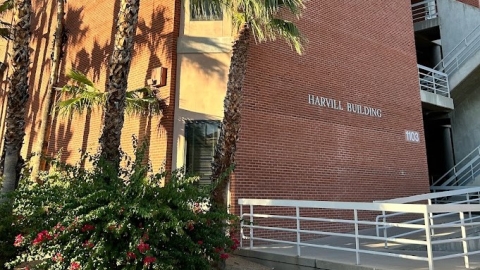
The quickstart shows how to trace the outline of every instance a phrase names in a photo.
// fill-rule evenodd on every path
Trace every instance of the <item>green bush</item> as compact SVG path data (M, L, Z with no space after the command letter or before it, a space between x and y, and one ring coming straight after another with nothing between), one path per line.
M35 230L24 230L18 233L14 245L20 249L17 258L5 265L10 268L29 261L37 269L210 269L212 263L218 262L228 257L228 253L237 247L238 241L229 237L228 232L236 222L233 215L227 214L226 210L209 210L209 197L212 186L197 186L198 177L187 177L178 172L170 173L162 172L154 174L149 171L150 166L143 164L140 152L134 161L126 159L127 166L121 169L117 177L109 167L94 157L89 157L93 163L93 170L84 170L76 166L56 166L56 170L44 179L44 185L24 184L15 192L14 207L15 225L19 228L35 228ZM164 187L159 183L168 178Z
M14 246L14 240L17 232L13 229L13 224L15 223L16 219L14 215L12 215L12 211L11 204L7 203L0 203L0 264L0 268L7 262L15 258L17 250ZM15 229L20 230L18 227Z

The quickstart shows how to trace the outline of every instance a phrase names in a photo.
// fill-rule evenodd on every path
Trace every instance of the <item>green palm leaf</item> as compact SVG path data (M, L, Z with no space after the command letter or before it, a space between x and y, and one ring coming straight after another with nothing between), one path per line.
M71 80L71 84L66 85L58 89L61 93L64 100L57 103L55 109L59 114L60 116L71 117L76 114L81 114L86 110L93 110L96 108L105 106L106 98L107 93L100 91L90 79L83 73L72 69L66 76ZM126 113L130 115L137 115L149 113L153 115L157 115L161 114L165 106L165 101L157 98L155 91L148 87L144 87L133 90L126 91Z
M63 86L60 90L65 100L56 104L55 110L62 116L71 117L75 114L81 114L85 110L92 110L97 107L104 105L107 95L95 87L93 82L89 80L87 76L79 71L71 70L66 76L72 80L72 84Z
M266 36L272 41L279 37L285 40L290 46L293 49L299 54L302 54L303 50L303 44L307 41L302 35L297 27L293 22L281 19L275 18L270 21L265 27Z
M0 14L1 14L7 11L12 9L13 7L13 0L5 0L0 6Z
M126 92L126 113L130 115L137 115L149 113L153 115L157 115L161 114L165 106L165 102L162 100L157 98L155 91L147 87L131 90Z

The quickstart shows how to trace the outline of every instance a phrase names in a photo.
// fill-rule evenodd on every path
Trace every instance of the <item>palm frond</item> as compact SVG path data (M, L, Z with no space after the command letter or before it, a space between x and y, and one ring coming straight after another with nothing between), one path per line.
M0 14L12 9L13 7L13 0L5 0L0 6Z
M57 103L55 109L59 114L61 116L71 117L75 114L82 114L86 110L92 110L97 107L104 105L106 98L106 93L102 92L96 88L93 82L87 78L87 76L79 71L71 70L66 76L72 80L72 84L66 85L59 89L65 99L64 101Z
M157 98L155 91L148 87L138 88L140 89L131 90L126 92L126 106L125 110L127 114L132 115L139 115L149 113L153 115L159 115L162 113L165 106L165 101L161 99Z
M270 21L265 27L266 38L272 41L275 41L279 37L285 40L290 46L293 49L300 55L303 53L303 44L307 42L306 38L302 34L294 23L290 21L277 18Z
M232 3L241 11L232 14L232 22L238 31L247 22L250 27L255 40L258 43L269 41L273 41L279 38L284 39L297 53L302 54L303 50L303 44L308 41L302 35L299 30L293 22L279 18L279 12L283 10L287 11L298 19L305 8L305 2L308 0L238 0Z
M76 70L70 70L68 74L67 75L68 78L72 79L75 83L79 84L83 84L87 86L89 86L95 88L94 83L90 80L89 80L87 76L81 72Z
M4 21L0 20L0 37L5 39L10 40L11 38L10 34L11 24ZM0 5L0 17L6 12L12 9L13 7L13 0L6 0L1 4Z
M302 12L305 7L305 4L306 0L264 0L265 2L265 8L268 9L271 14L275 14L277 12L282 8L288 9L290 13L296 16L300 16Z
M72 82L56 90L60 91L64 100L57 103L55 109L59 114L61 116L71 117L76 114L81 114L86 110L93 110L98 107L104 106L106 102L107 93L100 91L86 75L76 70L72 70L66 75ZM160 115L165 107L165 101L161 99L158 99L154 90L148 87L145 87L126 91L126 106L125 110L127 114L133 115L137 115L149 113L156 115Z

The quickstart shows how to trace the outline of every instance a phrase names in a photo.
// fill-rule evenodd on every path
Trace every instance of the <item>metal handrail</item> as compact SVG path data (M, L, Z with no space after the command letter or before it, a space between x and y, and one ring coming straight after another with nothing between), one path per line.
M443 175L434 182L433 182L432 186L437 186L442 180L445 181L444 178L445 178L453 173L453 177L454 175L456 178L457 172L459 172L463 169L470 164L464 164L462 163L468 159L469 161L475 158L476 157L480 157L480 146L478 146L467 155L453 167L449 170ZM458 169L460 166L461 165L461 169Z
M459 43L447 54L443 58L433 69L442 71L449 75L450 75L460 67L470 55L477 52L480 48L480 23ZM468 46L472 44L475 46ZM447 59L451 59L447 61ZM467 40L472 39L469 41Z
M254 249L254 241L259 241L292 245L296 247L296 255L301 257L302 251L301 247L312 247L354 252L357 264L360 264L360 254L369 254L428 262L428 269L434 270L434 261L451 258L464 257L465 268L469 268L468 256L480 253L480 251L469 251L465 241L476 239L480 237L466 237L466 227L472 225L480 225L480 222L471 222L466 224L465 214L478 210L478 205L463 204L459 205L436 205L414 204L383 203L377 202L372 203L352 202L320 201L280 200L270 199L239 199L241 227L240 225L241 245L244 249L244 240L248 240L250 249ZM432 239L432 230L437 228L461 229L461 236L452 236L450 241L463 243L463 251L443 256L434 255L432 246L447 242L441 239ZM379 249L365 248L359 244L361 240L387 241L402 244L408 244L426 246L426 256L403 254L396 252L391 252L387 249ZM364 217L359 218L359 212L383 212L387 211L410 215L419 214L423 216L423 224L413 224L405 222L370 221ZM366 231L361 231L358 227L373 226L387 226L412 230L419 230L421 233L411 238L380 236L373 235ZM355 242L351 245L338 246L313 242L308 242L301 236L305 235L328 235L348 238ZM320 217L314 217L310 215L301 215L304 209L313 210L317 209L353 211L353 218L346 214L336 218ZM439 224L430 224L430 217L434 214L443 214L456 215L455 223L450 222ZM353 224L354 232L328 232L324 228L340 224ZM296 235L296 240L274 239L275 232L281 234L288 232ZM266 207L292 209L292 214L287 210L278 215ZM325 227L308 225L301 226L305 221L327 223ZM269 214L255 213L253 209L260 205L263 212ZM296 226L289 223L281 223L285 219L296 222ZM256 234L253 230L261 230L260 235ZM262 222L266 220L272 220L273 222Z
M437 15L436 0L428 0L417 3L411 5L412 11L412 17L414 22L417 22L432 19L437 17Z
M443 197L447 197L466 194L469 193L475 193L480 192L480 187L470 187L468 188L464 188L460 190L454 190L435 193L428 193L417 195L403 197L390 199L389 200L373 201L376 203L398 203L403 204L423 201L441 198Z
M420 90L428 91L429 92L447 97L450 97L450 91L449 86L448 75L444 73L427 67L419 64L417 64Z

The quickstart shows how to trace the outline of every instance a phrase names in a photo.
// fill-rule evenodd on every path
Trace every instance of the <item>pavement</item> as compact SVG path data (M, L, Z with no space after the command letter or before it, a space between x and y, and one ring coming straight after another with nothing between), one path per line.
M360 246L364 253L359 253L360 264L356 265L356 252L334 249L305 246L301 247L301 256L296 256L297 249L296 245L286 244L279 244L259 246L251 248L242 248L237 254L257 263L267 266L272 267L276 270L311 270L315 269L332 270L382 270L403 270L407 269L418 270L428 270L429 266L426 260L427 254L425 247L416 248L414 251L410 245L390 245L385 249L383 241L367 239L360 240ZM333 236L317 239L306 242L308 244L322 245L326 247L355 248L355 242L354 238ZM449 270L466 269L463 257L435 260L433 265L435 270ZM469 261L470 269L480 269L480 254L469 255ZM433 252L434 258L442 256L451 255L458 252L447 251L439 249ZM376 235L374 230L362 230L362 235ZM385 255L368 254L373 251L376 252L381 252ZM412 237L415 239L422 239L420 234ZM448 232L441 232L447 235ZM474 250L469 249L470 252Z

